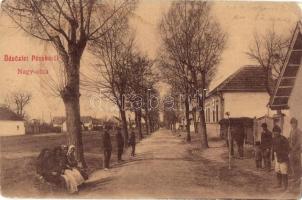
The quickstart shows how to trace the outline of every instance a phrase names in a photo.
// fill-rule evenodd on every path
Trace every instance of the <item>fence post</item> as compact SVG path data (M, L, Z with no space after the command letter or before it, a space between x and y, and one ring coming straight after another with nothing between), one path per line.
M258 118L254 117L253 122L253 144L254 146L257 138L257 119Z

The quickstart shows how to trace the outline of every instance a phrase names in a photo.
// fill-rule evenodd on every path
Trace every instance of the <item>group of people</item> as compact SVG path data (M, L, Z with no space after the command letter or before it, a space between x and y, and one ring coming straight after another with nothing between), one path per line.
M39 178L47 182L52 183L56 185L60 188L65 188L70 193L78 193L78 187L86 181L89 177L76 160L75 149L74 145L66 146L68 145L62 145L51 149L46 148L41 151L37 159L36 167L36 171L39 176ZM104 154L104 166L105 170L108 170L110 166L110 161L112 149L111 137L107 128L104 133L102 138ZM116 135L117 151L118 162L122 162L122 155L124 151L125 141L120 128L118 127ZM134 131L132 131L128 143L128 145L132 147L131 156L135 156L136 137Z
M288 174L290 173L292 178L294 182L300 184L301 172L301 159L302 131L298 127L298 123L297 119L293 118L290 121L291 127L292 127L289 138L287 138L281 134L282 131L280 127L276 125L273 127L272 132L268 130L267 124L263 122L262 127L263 131L261 135L261 142L256 142L255 147L255 159L257 168L262 168L262 159L264 162L264 168L269 171L271 168L271 163L272 159L275 163L274 165L277 179L277 187L281 188L282 186L286 190L288 186Z
M79 164L76 159L75 152L75 145L66 146L68 145L62 145L58 146L51 150L51 149L46 148L42 150L38 157L36 167L36 171L39 176L39 178L56 185L60 188L65 188L70 193L77 193L79 185L83 184L88 177L86 173L80 168Z
M109 132L109 130L105 130L102 141L103 141L104 159L104 169L107 170L110 168L110 162L112 149L112 145L111 138ZM124 150L125 143L124 138L121 132L121 130L122 129L118 128L116 134L117 154L118 162L124 161L122 159L122 157ZM132 150L131 152L131 156L135 156L136 137L134 131L132 131L128 142L128 145L131 146Z

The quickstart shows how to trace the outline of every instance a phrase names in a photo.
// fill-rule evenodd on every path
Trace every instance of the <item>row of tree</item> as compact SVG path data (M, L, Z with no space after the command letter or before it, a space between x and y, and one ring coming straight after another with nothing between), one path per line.
M85 166L80 118L80 91L81 83L83 84L83 88L94 92L98 92L118 106L123 126L125 137L127 139L128 135L126 115L123 106L123 96L127 94L135 94L139 91L145 95L152 92L156 92L154 85L155 82L151 68L154 63L136 49L134 39L134 33L130 29L128 23L129 16L131 16L137 4L136 0L101 1L95 0L29 0L25 1L13 0L7 0L2 2L1 6L2 10L6 13L19 28L33 37L43 41L52 45L59 55L62 67L60 76L60 84L48 83L49 89L58 93L64 102L66 114L66 121L68 136L68 143L76 145L76 154L79 161ZM158 113L151 113L147 105L147 100L143 99L144 105L134 111L136 116L137 126L141 127L141 118L144 117L147 125L148 132L150 132L150 125L156 123ZM90 53L94 55L97 61L94 67L94 76L80 73L81 63L82 58L87 46ZM141 128L139 127L140 134L142 138ZM83 76L83 80L79 79ZM132 95L134 99L136 95Z
M195 131L201 134L202 147L208 147L205 119L204 106L204 98L211 82L216 72L216 68L220 61L222 53L225 47L226 39L226 35L211 13L211 9L212 3L200 1L181 1L173 2L167 14L164 15L159 26L162 42L162 47L160 55L160 66L163 73L162 79L171 86L171 95L175 97L176 108L183 108L183 104L185 109L176 109L165 111L164 115L164 119L169 127L173 129L173 125L182 118L185 118L187 137L187 141L191 141L190 130L191 121L193 120ZM256 32L253 38L253 42L245 53L253 61L259 64L262 68L266 78L265 83L268 94L271 95L275 85L275 81L279 76L285 59L289 44L289 35L278 34L275 30L273 25L269 29L260 34ZM183 98L177 98L180 94Z
M219 25L211 14L211 7L210 3L201 1L180 1L178 2L173 2L169 11L163 17L159 27L161 35L163 52L161 50L160 60L163 73L163 79L172 86L171 90L172 94L180 94L184 95L183 102L177 102L185 105L185 116L186 122L187 140L191 141L190 132L190 112L194 112L193 116L199 115L194 118L195 125L198 121L198 131L201 135L202 147L208 147L205 119L204 106L205 91L208 87L216 70L216 67L219 62L225 45L226 35L221 29ZM190 109L190 104L192 104L192 99L195 99L195 105L194 109Z

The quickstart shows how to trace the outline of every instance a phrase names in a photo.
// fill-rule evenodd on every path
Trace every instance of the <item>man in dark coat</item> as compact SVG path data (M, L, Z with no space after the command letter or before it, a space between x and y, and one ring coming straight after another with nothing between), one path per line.
M231 144L231 155L234 155L234 151L233 142L234 141L236 142L239 158L242 159L244 155L244 138L245 140L244 126L240 123L239 123L235 125L237 126L232 127L231 130L232 139Z
M110 159L111 157L112 147L110 135L108 131L109 130L105 130L105 131L103 135L103 142L104 158L104 166L105 170L108 170L109 169Z
M282 187L282 181L283 183L284 189L286 190L288 186L288 172L289 152L289 144L288 139L281 135L281 130L279 126L275 125L273 129L274 136L273 141L273 149L275 164L275 169L277 176L278 183L277 187Z
M118 161L122 161L122 157L124 146L124 137L122 135L120 127L117 131L116 137L118 154Z
M264 123L260 126L262 126L263 132L261 134L261 147L264 163L265 169L267 169L269 171L271 168L271 151L273 138L272 137L272 133L268 130L267 125L268 124Z
M131 145L132 149L131 156L135 156L135 151L136 141L136 137L134 131L133 132L132 130L131 135L129 139L129 143L128 141L129 145Z

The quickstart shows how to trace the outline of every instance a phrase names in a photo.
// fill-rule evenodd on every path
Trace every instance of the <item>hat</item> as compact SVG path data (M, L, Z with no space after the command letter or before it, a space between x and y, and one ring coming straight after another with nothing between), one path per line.
M293 117L292 119L291 117L290 123L293 124L293 123L297 124L298 122L298 120L297 119Z
M281 128L279 126L275 125L272 131L275 132L281 133Z

